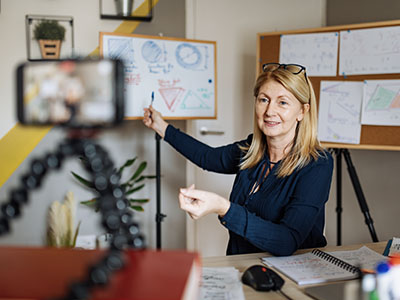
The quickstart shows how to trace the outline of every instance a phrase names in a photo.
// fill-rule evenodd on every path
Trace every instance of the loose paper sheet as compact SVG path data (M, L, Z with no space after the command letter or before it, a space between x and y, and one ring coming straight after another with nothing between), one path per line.
M364 92L362 112L362 118L361 120L362 124L377 125L400 126L400 80L369 80L364 82Z
M280 41L280 50L279 63L293 63L302 65L306 67L307 76L336 76L337 69L338 37L338 32L331 32L329 33L299 34L282 35Z
M400 49L399 45L400 35L400 26L392 26L379 28L341 31L340 34L340 51L339 74L342 75L369 74L377 74L400 73Z
M202 267L202 278L200 288L200 295L199 300L245 300L239 271L233 267L224 267L214 268Z
M361 127L360 119L363 90L363 82L337 81L321 81L319 107L318 132L318 136L321 141L358 144L360 143Z

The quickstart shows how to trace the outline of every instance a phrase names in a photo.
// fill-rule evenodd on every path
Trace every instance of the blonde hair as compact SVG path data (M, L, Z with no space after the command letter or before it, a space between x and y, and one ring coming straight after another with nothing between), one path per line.
M310 80L306 77L305 70L298 74L294 74L284 68L276 68L275 70L263 72L258 76L254 89L254 96L257 99L260 88L267 82L272 80L279 83L294 95L301 104L309 104L309 110L304 110L304 118L297 124L295 136L292 143L292 146L289 152L282 160L277 172L278 177L290 176L297 168L301 168L308 164L312 159L317 160L322 153L322 148L317 138L317 114L315 94ZM240 147L246 153L243 160L240 165L241 170L254 167L262 159L267 148L267 142L266 137L258 126L256 118L254 118L254 126L253 139L250 145Z

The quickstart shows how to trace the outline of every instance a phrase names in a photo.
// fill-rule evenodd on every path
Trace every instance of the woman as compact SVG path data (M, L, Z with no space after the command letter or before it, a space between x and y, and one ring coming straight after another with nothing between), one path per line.
M323 247L327 244L323 234L325 218L325 204L328 199L333 167L332 155L322 149L317 139L317 130L316 101L314 92L303 65L264 64L262 74L258 77L254 88L255 104L255 113L254 132L245 140L217 148L210 147L181 132L164 121L159 113L150 106L144 113L144 124L154 130L184 156L200 167L209 171L236 175L232 191L229 200L210 192L195 190L193 186L180 190L179 199L181 208L195 219L211 213L216 213L222 223L229 231L230 237L226 254L241 254L267 251L275 255L290 255L299 248Z

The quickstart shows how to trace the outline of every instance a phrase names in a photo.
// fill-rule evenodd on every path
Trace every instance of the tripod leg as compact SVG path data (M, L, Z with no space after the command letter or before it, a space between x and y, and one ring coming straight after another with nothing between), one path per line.
M342 207L342 154L342 149L335 149L336 159L336 203L337 225L337 246L341 246L341 215L343 210Z
M163 219L167 216L163 214L161 212L161 169L160 148L160 144L161 136L156 133L155 135L156 143L156 219L156 247L159 251L161 248L161 226Z
M348 149L343 149L342 151L348 167L348 171L357 197L360 208L365 218L365 222L367 225L369 229L373 242L378 242L378 239L374 228L373 221L369 212L368 206L361 187L356 171L351 159Z

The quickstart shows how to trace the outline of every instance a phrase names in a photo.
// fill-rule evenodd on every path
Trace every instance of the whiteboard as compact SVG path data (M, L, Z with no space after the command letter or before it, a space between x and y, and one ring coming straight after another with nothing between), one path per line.
M125 94L126 98L125 117L133 119L143 117L143 109L151 104L167 119L215 119L217 106L216 91L216 42L151 36L108 33L100 32L100 54L104 57L123 60L125 67ZM152 104L152 94L155 98Z
M400 26L365 29L340 31L340 50L339 75L375 74L381 74L400 73Z
M338 32L330 32L328 33L296 34L281 35L280 44L279 63L294 63L302 65L306 67L307 76L336 76L337 69L338 37Z

